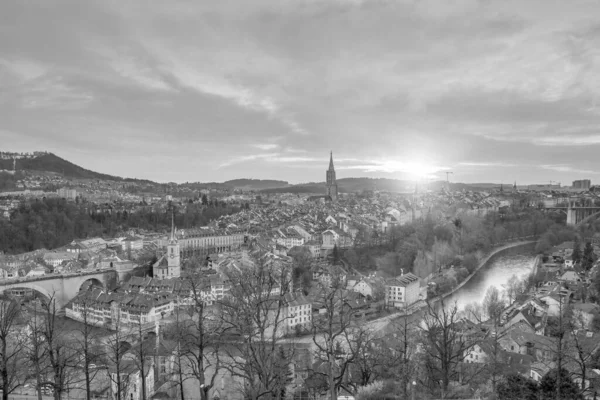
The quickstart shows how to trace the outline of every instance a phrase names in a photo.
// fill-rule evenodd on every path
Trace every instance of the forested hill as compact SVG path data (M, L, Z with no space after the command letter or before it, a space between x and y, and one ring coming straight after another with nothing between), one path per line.
M42 153L41 155L30 158L18 158L16 162L16 167L17 171L28 170L59 173L66 177L84 179L112 180L119 181L128 181L151 182L129 178L124 178L100 173L85 169L51 153ZM13 170L13 159L0 159L0 169Z
M251 179L236 179L232 180L226 181L225 180L224 185L231 187L240 189L257 190L264 189L285 187L289 186L288 181L273 180Z
M70 203L62 199L49 198L42 200L32 200L28 202L23 202L20 207L13 211L9 220L0 219L0 250L10 254L17 254L42 248L51 249L63 246L75 239L94 237L113 237L132 228L137 228L158 231L167 231L171 225L171 215L168 211L156 213L149 207L133 213L122 212L114 212L113 215L86 210L94 205ZM189 204L185 212L176 210L175 223L179 228L186 228L205 225L223 215L227 215L238 212L239 208L220 203L210 206L204 206L197 204Z

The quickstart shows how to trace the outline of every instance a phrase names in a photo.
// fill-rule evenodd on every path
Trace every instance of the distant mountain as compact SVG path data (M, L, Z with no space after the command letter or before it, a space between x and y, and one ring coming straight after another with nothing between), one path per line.
M367 190L372 190L396 192L409 192L414 191L414 183L409 181L384 178L342 178L337 180L339 193L352 193L361 192ZM304 183L281 188L274 188L263 190L261 192L270 193L293 193L324 194L325 190L325 182L311 182L309 183Z
M354 193L371 190L402 193L412 193L415 189L415 182L411 181L385 178L342 178L337 180L339 193ZM310 182L284 187L261 190L261 192L268 193L289 193L298 194L302 193L311 194L324 194L325 190L325 182ZM486 183L476 183L472 184L460 183L450 183L450 186L453 191L470 190L479 191L488 191L499 188L500 184ZM447 182L442 180L417 185L418 190L426 190L439 191L443 188L447 188Z
M19 158L16 162L16 167L17 171L27 170L31 171L52 172L57 173L69 178L86 179L125 181L129 181L146 182L151 183L151 181L119 177L100 173L85 169L59 157L52 153L41 153L40 155L28 158ZM0 169L7 169L12 170L13 166L13 159L0 159Z

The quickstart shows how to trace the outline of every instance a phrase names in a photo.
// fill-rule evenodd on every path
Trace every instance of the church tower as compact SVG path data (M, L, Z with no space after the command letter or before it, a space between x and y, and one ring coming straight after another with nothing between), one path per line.
M180 278L180 246L177 240L175 233L174 218L172 214L172 229L170 238L167 247L167 276L170 278Z
M332 201L336 201L338 196L338 188L336 180L336 175L333 162L332 152L330 152L330 159L329 168L326 172L326 195L330 197Z

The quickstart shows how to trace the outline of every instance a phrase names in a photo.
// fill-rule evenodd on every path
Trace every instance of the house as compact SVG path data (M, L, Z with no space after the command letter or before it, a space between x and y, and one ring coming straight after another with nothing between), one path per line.
M499 340L501 347L506 351L516 353L529 355L535 358L536 361L543 361L547 362L552 360L553 356L553 352L551 350L555 345L556 339L554 338L535 334L516 329L513 329L502 336Z
M46 274L47 272L46 268L38 265L30 270L26 275L28 277L42 276Z
M536 299L533 299L520 308L514 309L506 315L506 322L503 327L507 329L516 325L527 325L531 331L541 335L544 333L548 314L547 312L548 306Z
M293 293L287 293L284 297L285 305L283 311L283 315L286 322L286 327L288 332L292 332L296 329L309 326L312 319L312 301L307 297L299 293L291 294Z
M70 252L49 252L43 255L43 259L46 264L56 267L66 261L71 261L77 259L77 254Z
M411 273L407 273L385 281L385 302L386 306L399 307L409 306L419 300L420 288L420 281L418 277Z
M109 367L109 371L111 376L111 391L114 399L118 397L118 391L120 391L120 399L135 400L144 400L142 392L142 379L145 379L146 398L150 398L154 395L155 373L152 362L144 362L145 366L145 377L142 378L141 371L132 354L126 354L123 358L120 367L120 376L121 388L117 388L118 377L115 367Z
M362 278L350 289L361 294L366 297L373 297L374 289L374 285L366 279Z
M564 282L569 283L573 283L582 282L582 279L576 271L572 270L568 270L558 277L558 280Z
M569 290L568 294L562 290L560 291L554 291L547 295L540 298L541 301L548 305L548 316L557 316L565 312L572 294Z
M565 268L570 268L570 269L574 268L574 261L571 256L567 256L564 261L565 265Z

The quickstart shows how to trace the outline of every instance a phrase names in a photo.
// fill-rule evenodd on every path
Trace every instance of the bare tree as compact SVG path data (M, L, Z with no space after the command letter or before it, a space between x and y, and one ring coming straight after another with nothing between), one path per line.
M82 320L82 324L78 325L77 333L74 337L73 343L74 349L78 355L78 363L83 370L86 396L87 400L91 400L91 383L95 378L99 370L98 368L91 368L90 365L96 363L101 359L103 350L99 344L99 338L94 327L91 323L89 316L91 307L93 307L93 301L88 297L86 292L80 298L80 303Z
M42 345L45 349L49 370L52 376L51 380L45 383L50 385L53 389L55 400L61 400L64 392L68 391L70 384L74 382L73 372L77 365L77 354L71 346L72 342L70 337L64 327L64 320L59 318L57 305L53 295L48 302L42 303L42 324L40 328L40 332L43 339Z
M515 302L518 295L522 294L523 288L523 283L516 275L512 275L509 279L505 286L505 292L508 299L509 305Z
M221 340L220 336L223 331L223 322L216 314L214 308L206 304L213 299L205 298L209 283L202 276L196 273L191 273L184 279L190 290L191 305L187 308L189 318L178 322L179 328L176 337L180 347L180 354L189 371L188 376L198 381L201 400L208 400L208 393L214 386L220 367L219 351Z
M21 314L20 306L15 300L4 295L0 295L0 380L2 391L2 399L7 400L12 392L23 384L23 380L26 375L25 365L26 357L24 357L25 349L25 341L22 333L19 333L16 325Z
M499 290L494 286L490 286L486 292L483 302L483 308L487 316L492 322L493 326L498 326L500 317L505 307L505 304L502 298Z
M331 400L336 400L338 391L343 385L348 368L355 360L367 340L367 331L357 327L353 320L355 312L350 292L345 289L346 283L341 278L333 276L330 287L323 283L320 284L318 294L314 301L314 306L319 308L319 315L315 315L312 319L312 336L315 347L315 358L323 363L324 370L314 372L324 375Z
M36 298L33 302L34 307L33 311L29 317L28 328L30 332L30 339L27 343L26 350L27 361L34 367L36 379L36 388L38 400L42 400L42 382L44 381L43 376L43 365L45 362L46 357L45 346L43 346L42 328L43 324L39 314L42 310L38 308L39 302Z
M220 348L222 353L221 366L235 378L239 378L245 382L244 395L248 398L254 400L265 397L276 397L281 384L281 363L278 359L278 341L285 333L287 318L284 311L286 294L291 282L291 272L288 266L276 263L266 259L263 254L253 255L252 261L238 269L232 268L225 272L231 286L228 296L220 303L225 331L226 335L237 335L237 339Z
M140 374L141 399L146 399L147 397L148 389L146 383L147 374L150 372L151 364L147 361L153 358L155 351L155 344L150 340L145 340L144 329L144 324L142 323L141 312L140 310L139 318L135 324L134 331L135 331L134 336L137 344L132 347L129 352L133 356L132 359L136 368Z
M116 386L116 390L114 394L117 400L125 400L125 396L127 392L129 384L129 380L125 372L123 357L131 347L130 343L132 339L130 332L121 322L120 312L118 310L113 317L112 323L113 333L106 338L104 356L111 370L110 377L112 383Z
M439 381L443 392L447 391L449 383L454 379L458 378L459 364L463 362L469 351L478 341L463 333L459 326L458 309L456 303L447 309L442 301L437 309L429 301L421 327L423 335L423 346L430 387L433 389Z

